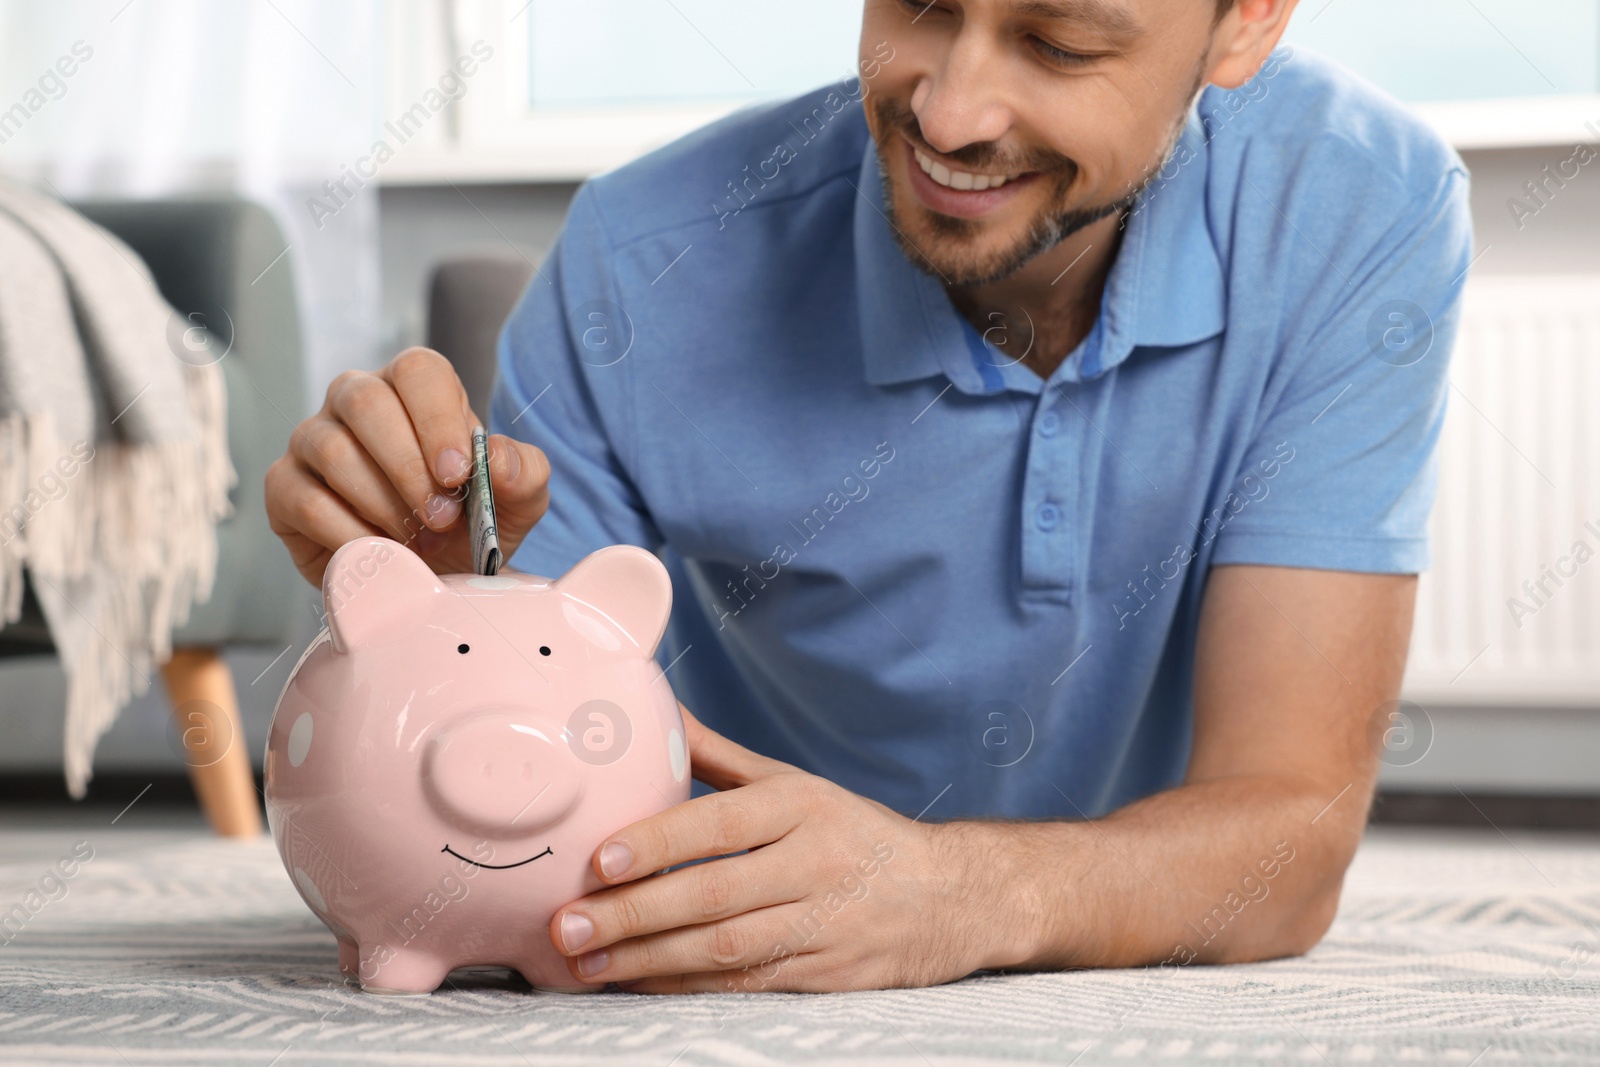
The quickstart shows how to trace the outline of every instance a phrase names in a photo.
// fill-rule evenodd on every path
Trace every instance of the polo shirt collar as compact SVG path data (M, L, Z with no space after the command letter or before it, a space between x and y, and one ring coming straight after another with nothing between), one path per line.
M1205 132L1193 107L1178 142L1155 181L1145 189L1127 221L1120 250L1108 276L1097 327L1058 369L1052 380L1076 381L1096 378L1127 359L1136 347L1183 347L1221 334L1226 323L1226 280L1208 224L1209 212L1205 197L1209 162ZM896 244L886 213L875 145L868 137L857 179L853 218L856 283L865 379L878 385L912 381L942 373L962 392L977 394L999 392L1001 377L975 355L971 328L950 303L941 280L912 264Z

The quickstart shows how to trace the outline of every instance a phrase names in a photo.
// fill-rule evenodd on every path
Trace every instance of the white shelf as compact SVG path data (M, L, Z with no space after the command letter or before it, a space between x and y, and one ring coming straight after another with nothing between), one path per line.
M514 141L502 126L490 144L457 150L420 145L399 152L383 166L377 177L378 184L394 186L459 183L577 182L629 162L739 108L742 102L664 108L527 113L516 120Z
M1600 94L1572 95L1472 101L1437 102L1414 105L1415 110L1459 150L1575 145L1579 143L1600 143Z

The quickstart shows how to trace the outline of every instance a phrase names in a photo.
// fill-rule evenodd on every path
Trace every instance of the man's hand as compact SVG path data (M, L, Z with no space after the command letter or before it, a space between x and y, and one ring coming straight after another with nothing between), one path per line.
M605 840L594 856L594 868L610 887L565 906L553 916L549 934L577 978L585 982L614 981L633 992L824 991L930 985L958 978L985 964L997 923L961 890L971 885L970 872L952 867L940 827L919 823L793 766L757 755L701 725L684 710L694 776L720 790L627 827ZM727 856L653 877L647 875L689 860Z
M464 510L473 425L480 423L451 364L435 351L413 347L375 374L347 370L330 383L323 408L295 428L287 454L275 461L266 474L266 505L271 529L283 540L299 570L313 585L319 584L330 556L346 542L360 536L382 535L408 545L437 573L470 573L472 561ZM496 507L497 531L504 559L510 557L547 508L549 464L537 447L497 434L488 438L489 466Z
M620 830L597 849L594 868L610 887L558 910L548 932L581 981L613 981L640 992L842 990L937 984L983 969L1117 967L1259 960L1307 951L1332 921L1345 869L1361 838L1378 762L1367 737L1370 721L1399 690L1410 627L1416 577L1231 565L1211 573L1200 622L1191 764L1184 783L1092 821L957 822L923 825L784 763L761 757L708 730L684 712L696 777L721 790ZM646 878L662 868L744 849L750 852Z

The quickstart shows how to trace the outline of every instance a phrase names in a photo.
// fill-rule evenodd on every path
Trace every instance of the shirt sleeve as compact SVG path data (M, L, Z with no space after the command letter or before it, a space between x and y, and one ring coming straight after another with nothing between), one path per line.
M500 334L488 429L538 446L551 464L549 510L508 561L515 569L557 578L586 554L611 544L628 543L655 551L664 541L625 466L633 400L630 354L634 332L610 272L611 247L590 184L579 189L555 247L532 279Z
M1347 276L1331 263L1328 277L1339 293L1309 331L1288 336L1285 343L1300 349L1279 362L1290 369L1268 403L1222 507L1206 519L1206 534L1216 539L1212 564L1245 563L1382 573L1417 573L1430 565L1427 523L1437 484L1437 449L1449 391L1449 359L1458 326L1462 289L1473 249L1466 174L1451 167L1436 186L1410 202Z

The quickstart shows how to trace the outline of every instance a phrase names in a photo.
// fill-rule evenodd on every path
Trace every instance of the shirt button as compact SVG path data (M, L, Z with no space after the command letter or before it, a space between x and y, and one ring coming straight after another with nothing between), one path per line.
M1036 523L1039 529L1047 532L1056 528L1060 523L1062 516L1060 508L1051 501L1040 504L1036 511Z
M1052 410L1045 413L1038 419L1037 430L1040 435L1047 438L1055 436L1060 428L1061 419L1057 412Z

